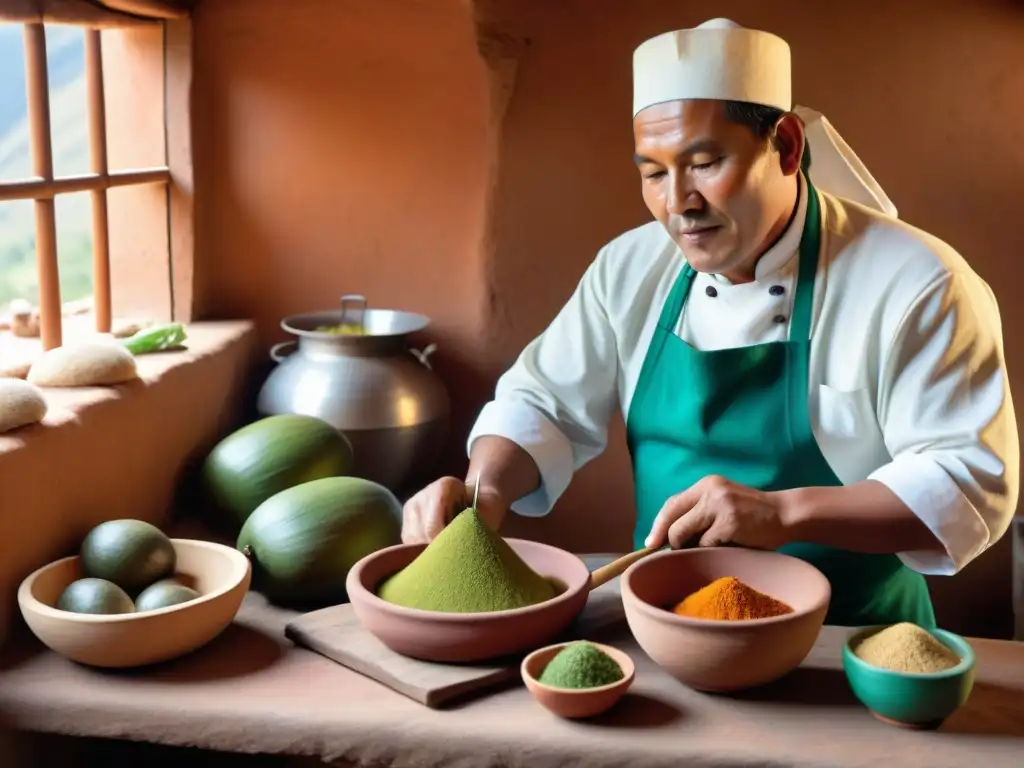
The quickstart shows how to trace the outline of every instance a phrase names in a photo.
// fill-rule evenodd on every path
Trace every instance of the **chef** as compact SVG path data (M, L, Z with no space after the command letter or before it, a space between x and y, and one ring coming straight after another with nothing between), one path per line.
M999 311L992 291L957 252L937 238L900 221L891 201L824 116L792 103L790 48L779 37L718 18L691 29L668 32L641 43L633 57L635 157L643 198L655 220L615 238L600 250L566 305L504 375L469 435L470 481L444 477L412 497L405 506L404 540L429 541L468 500L472 478L481 477L478 509L496 529L509 508L524 517L547 514L579 468L602 453L615 407L625 415L637 510L634 546L734 545L775 550L810 561L830 579L833 591L828 623L851 625L912 621L928 628L936 623L924 574L955 574L999 539L1008 527L1018 498L1019 442L1005 366Z

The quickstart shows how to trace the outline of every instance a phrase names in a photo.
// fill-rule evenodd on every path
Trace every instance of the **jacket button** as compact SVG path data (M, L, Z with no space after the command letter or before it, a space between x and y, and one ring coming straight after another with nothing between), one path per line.
M706 286L705 292L707 296L713 298L717 296L717 290L712 286Z
M780 324L785 323L787 318L783 315L776 315L773 319L773 323Z
M785 288L781 285L774 285L769 288L769 293L774 296L779 296L785 293Z

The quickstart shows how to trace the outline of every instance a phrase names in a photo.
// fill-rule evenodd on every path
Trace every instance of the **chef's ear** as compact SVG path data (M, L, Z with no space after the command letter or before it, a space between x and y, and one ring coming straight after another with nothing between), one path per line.
M787 112L780 117L773 127L771 138L774 149L779 152L781 170L786 175L796 174L800 169L805 143L804 125L800 117L792 112Z

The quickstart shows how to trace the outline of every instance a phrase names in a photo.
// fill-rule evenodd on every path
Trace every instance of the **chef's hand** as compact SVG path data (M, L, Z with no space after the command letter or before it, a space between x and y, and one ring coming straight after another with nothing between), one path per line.
M454 477L443 477L424 488L407 501L403 509L402 542L406 544L427 543L434 539L454 517L473 503L473 487L464 481ZM477 501L478 511L485 521L492 524L494 520L500 520L501 501L495 491L481 486Z
M699 546L708 547L730 544L761 549L775 549L789 542L789 535L779 495L774 493L761 491L735 483L718 476L707 476L683 492L668 499L658 514L646 543L648 547L661 548L667 539L672 548L679 548L699 536Z

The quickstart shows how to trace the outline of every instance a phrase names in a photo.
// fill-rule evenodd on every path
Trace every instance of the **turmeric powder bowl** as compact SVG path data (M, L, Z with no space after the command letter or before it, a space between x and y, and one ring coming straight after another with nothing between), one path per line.
M804 561L781 553L732 547L663 550L630 565L621 578L621 591L627 623L638 644L651 659L686 686L706 692L731 692L755 687L775 681L799 666L810 652L823 625L831 597L831 587L826 577L815 567ZM744 588L761 593L761 598L774 606L765 618L705 618L702 611L674 613L673 608L717 580L737 579ZM788 610L777 610L779 602Z

